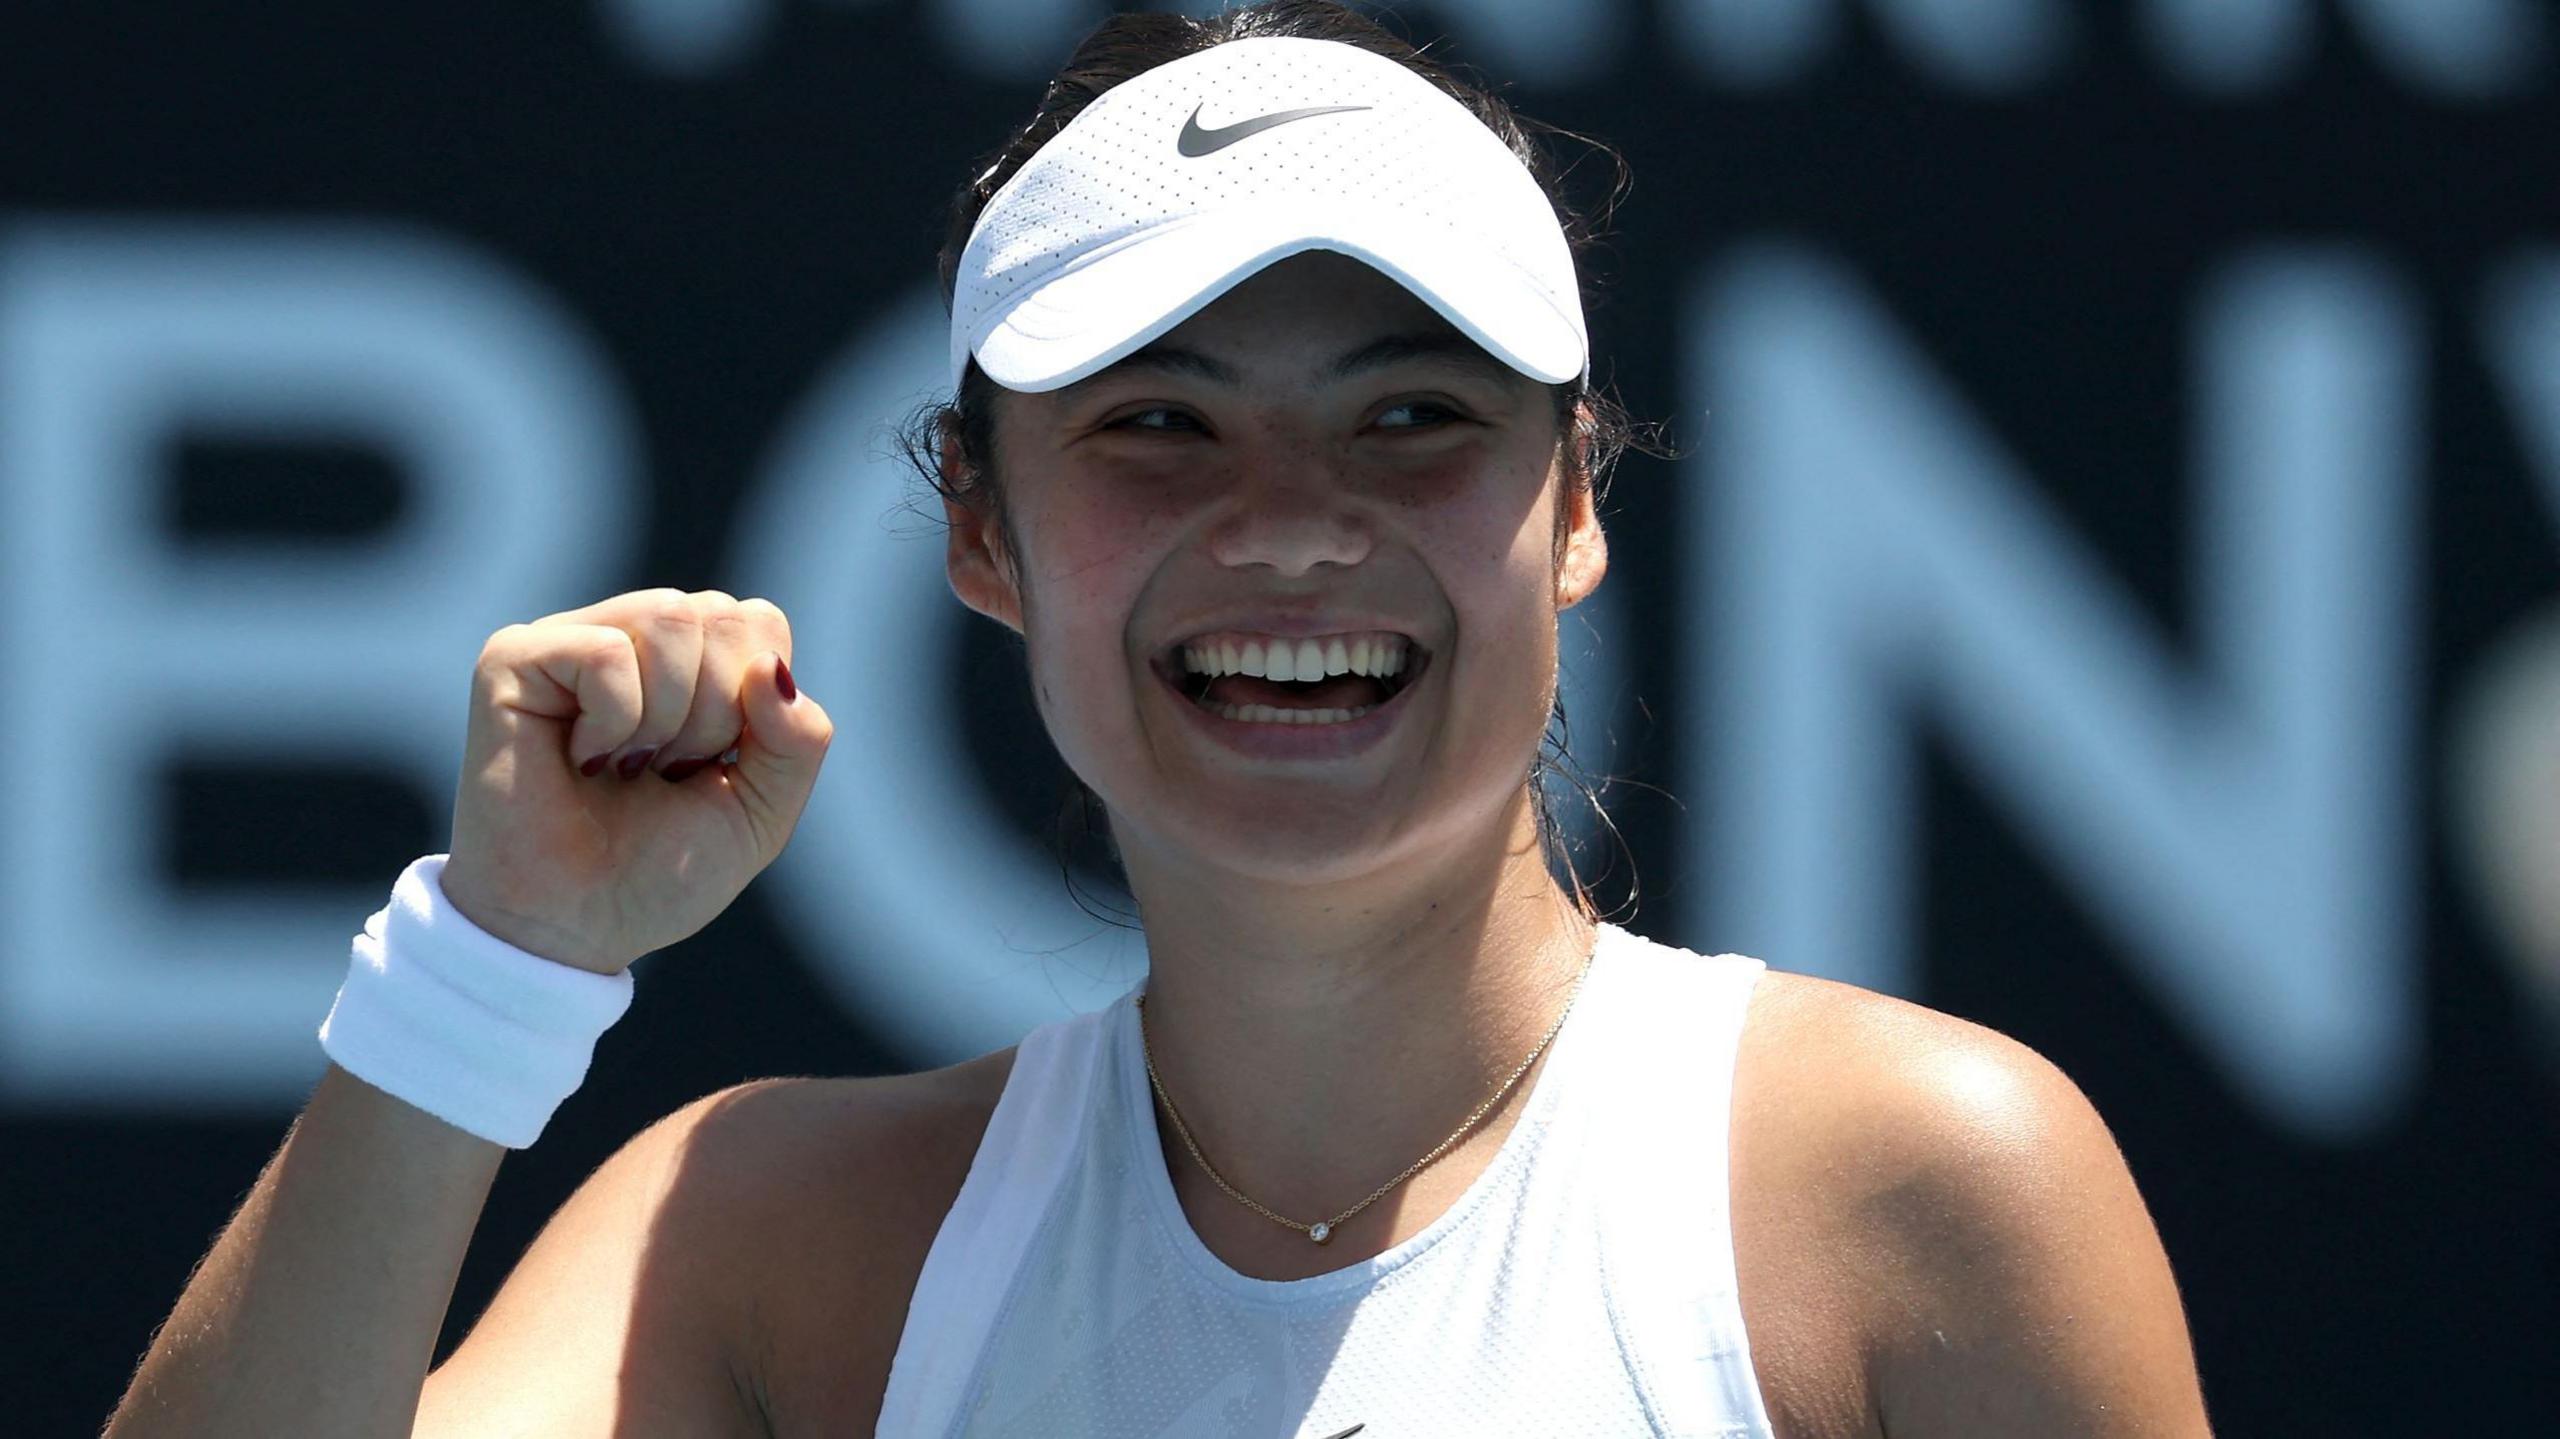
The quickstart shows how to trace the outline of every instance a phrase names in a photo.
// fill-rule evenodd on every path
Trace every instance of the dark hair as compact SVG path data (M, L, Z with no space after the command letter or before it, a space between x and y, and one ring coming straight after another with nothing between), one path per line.
M1112 15L1085 38L1047 87L1031 118L978 167L976 176L955 195L938 263L945 308L952 302L960 259L985 205L1024 164L1103 92L1146 71L1228 41L1269 36L1347 43L1394 60L1450 94L1495 133L1527 168L1553 206L1591 303L1587 258L1630 182L1624 159L1605 143L1521 116L1491 88L1441 62L1371 18L1334 0L1268 0L1202 18L1146 11ZM917 411L901 436L907 456L943 499L972 508L988 506L1005 519L994 451L992 409L998 387L971 361L955 396ZM1663 455L1655 427L1634 422L1606 386L1551 385L1569 484L1600 504L1616 461L1628 450ZM1531 777L1531 793L1549 855L1587 914L1594 912L1588 891L1573 863L1570 840L1550 812L1545 784L1550 773L1579 791L1605 825L1597 793L1565 755L1563 710L1560 697ZM1551 138L1569 141L1606 163L1609 181L1587 210L1568 196L1576 166L1559 163L1544 143ZM1554 545L1559 564L1566 538L1565 507L1558 505ZM1089 819L1097 804L1079 791L1069 799ZM946 468L946 449L958 462Z

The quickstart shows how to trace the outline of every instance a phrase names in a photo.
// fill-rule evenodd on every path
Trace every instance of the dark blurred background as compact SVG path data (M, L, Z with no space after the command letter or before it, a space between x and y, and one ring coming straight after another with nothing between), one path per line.
M1584 824L1636 931L1887 989L2016 1035L2078 1079L2117 1132L2183 1283L2212 1412L2229 1435L2528 1434L2560 1404L2560 786L2560 7L2523 0L1467 0L1400 12L1539 116L1621 146L1637 181L1598 268L1601 371L1686 454L1626 464L1610 498L1613 574L1568 626L1574 751L1610 788L1624 851ZM0 13L0 1269L0 1428L89 1434L322 1069L315 1037L355 930L408 858L444 847L471 660L492 629L645 584L773 596L794 618L799 676L841 722L829 769L793 849L707 932L640 964L639 997L539 1146L507 1161L455 1299L449 1348L569 1189L634 1131L691 1097L752 1075L871 1073L975 1053L1133 980L1138 947L1072 901L1049 835L1063 784L1004 645L955 605L887 428L934 389L943 339L931 268L946 203L1101 9L1077 0L662 0L227 7L21 0Z

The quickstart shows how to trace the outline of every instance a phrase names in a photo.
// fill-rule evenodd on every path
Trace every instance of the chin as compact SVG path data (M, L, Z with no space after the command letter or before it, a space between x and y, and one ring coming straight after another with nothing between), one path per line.
M1477 796L1399 794L1386 798L1282 794L1283 786L1259 783L1236 785L1233 791L1187 790L1175 806L1150 806L1143 823L1132 823L1128 810L1112 809L1124 855L1134 857L1142 850L1169 857L1169 868L1179 871L1211 870L1247 883L1314 888L1353 883L1476 846L1473 838L1501 828L1500 812L1521 795L1515 788Z
M1315 886L1355 879L1392 862L1395 851L1412 842L1396 818L1412 814L1405 806L1330 802L1314 796L1283 797L1270 794L1271 785L1238 786L1247 793L1228 796L1194 790L1175 813L1156 807L1143 824L1133 824L1115 809L1114 822L1158 852L1176 858L1180 868L1206 867L1260 883Z

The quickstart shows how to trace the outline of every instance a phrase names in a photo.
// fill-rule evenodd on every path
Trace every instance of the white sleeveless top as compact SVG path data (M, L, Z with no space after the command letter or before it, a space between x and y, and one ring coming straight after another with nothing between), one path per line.
M1016 1436L1026 1439L1406 1439L1443 1435L1773 1439L1742 1330L1729 1221L1727 1147L1736 1041L1762 961L1738 955L1697 956L1603 924L1584 988L1495 1159L1443 1216L1400 1245L1338 1271L1290 1282L1245 1277L1214 1256L1193 1232L1171 1186L1139 1043L1133 991L1103 1010L1041 1027L1024 1040L970 1171L925 1260L888 1381L878 1434L885 1439Z

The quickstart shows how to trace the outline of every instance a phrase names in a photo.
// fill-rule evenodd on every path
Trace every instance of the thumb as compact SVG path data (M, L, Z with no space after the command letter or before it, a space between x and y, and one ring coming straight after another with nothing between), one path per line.
M732 780L753 824L765 843L767 862L778 853L794 829L812 789L833 734L833 722L814 698L799 692L781 655L768 651L749 664L745 677L742 707L746 726L738 741Z

